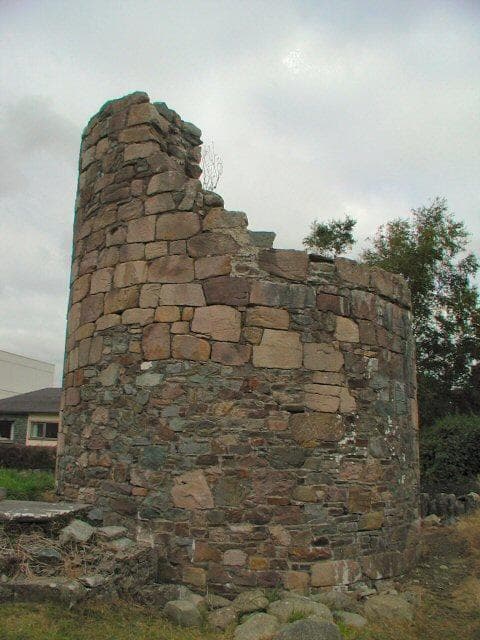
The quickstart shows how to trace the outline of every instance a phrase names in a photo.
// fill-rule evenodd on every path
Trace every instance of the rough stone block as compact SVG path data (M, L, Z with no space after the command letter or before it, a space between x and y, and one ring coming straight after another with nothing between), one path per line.
M213 497L203 471L197 470L187 472L179 476L174 478L174 485L171 492L175 507L193 510L201 509L199 510L210 509L214 507Z
M159 304L164 305L170 305L189 306L196 307L205 305L205 300L202 288L200 284L192 283L187 283L183 284L166 284L162 286L160 294Z
M178 212L174 213L166 213L158 216L156 227L156 236L157 240L173 240L186 239L197 234L200 230L200 222L199 217L196 213L188 212Z
M192 258L182 255L174 255L161 257L153 261L150 265L148 272L148 282L171 283L184 283L191 282L194 278L194 262Z
M142 343L142 347L143 355L145 360L158 360L165 359L170 357L170 333L168 324L155 323L146 327L143 332Z
M92 273L90 287L90 293L95 294L101 292L106 292L111 289L114 270L113 268L103 268L105 269L100 269Z
M198 279L204 279L217 276L228 275L231 271L231 257L227 255L218 255L220 256L215 256L200 258L195 261L195 277Z
M221 255L229 254L233 255L238 252L239 246L232 237L224 233L204 232L189 239L187 243L187 248L189 255L196 258L201 257Z
M270 307L264 307L260 306L247 309L246 320L246 324L261 327L280 329L288 329L290 320L289 312L284 309L277 309Z
M124 154L124 161L127 162L147 157L154 154L159 150L159 146L157 142L151 141L130 144L125 147Z
M155 312L155 320L158 322L176 322L180 320L180 308L175 306L162 306L157 308Z
M129 221L127 233L127 242L131 243L144 242L150 242L155 240L155 226L156 222L155 217L151 216L140 218Z
M308 264L308 257L305 251L273 249L267 249L260 252L259 257L259 264L260 268L267 272L277 276L296 281L304 282L307 276Z
M295 369L301 366L303 352L299 334L295 332L272 330L274 329L264 329L261 344L253 347L253 366L258 367L288 369Z
M327 371L336 372L340 371L344 364L344 356L334 345L327 343L304 343L304 365L306 369L321 371Z
M147 189L147 195L153 195L159 193L175 191L183 188L186 181L185 175L179 171L167 171L154 175L150 180Z
M96 325L96 331L102 331L111 327L116 326L121 323L121 317L117 314L109 314L101 317L97 320Z
M249 361L251 353L251 345L242 345L223 342L215 342L212 346L212 351L211 358L214 362L218 362L225 365L238 366L245 364Z
M309 287L305 285L276 283L265 281L254 281L251 288L250 303L253 304L274 307L284 307L288 309L302 309L306 307L313 307L315 304L315 294L313 288Z
M354 321L349 318L337 316L336 320L335 339L336 339L342 342L359 342L359 332L358 325Z
M165 241L154 242L146 243L145 248L145 257L148 261L168 254L168 243Z
M316 413L302 413L292 414L290 420L290 430L295 441L302 446L310 448L317 446L323 442L339 442L344 436L345 432L345 428L342 420L339 416L328 413L314 412Z
M159 302L160 295L162 284L151 283L153 284L146 284L141 287L140 296L139 307L144 308L152 307L154 308L158 306Z
M91 274L86 274L81 276L75 280L72 286L72 302L75 303L80 301L90 292L90 286Z
M148 215L163 213L175 209L175 203L172 194L169 192L165 193L159 194L158 195L147 198L145 202L145 214Z
M104 314L106 315L125 310L129 308L138 307L139 293L139 286L132 286L113 290L105 294Z
M361 570L358 562L351 560L338 560L336 561L326 561L313 564L311 571L311 582L313 587L325 587L337 585L349 585L361 579Z
M122 324L136 324L145 325L151 323L153 320L153 316L154 314L153 309L146 309L138 308L136 309L129 309L123 312L122 317Z
M103 313L104 295L103 293L99 293L92 295L90 295L83 299L81 303L80 324L83 324L96 321Z
M220 305L214 305L207 307L199 308L195 310L192 324L192 331L198 333L204 334L216 340L228 342L236 342L240 339L241 325L241 313L232 307Z
M219 304L239 306L244 306L248 304L250 287L250 283L246 278L236 277L223 276L206 280L203 284L203 288L207 304Z
M216 207L211 209L205 217L203 226L204 230L212 230L222 228L244 228L249 224L245 213L241 212L233 212L227 211L220 207Z
M183 360L206 361L210 358L210 343L206 340L194 336L184 335L177 335L173 337L172 348L172 357Z
M114 278L114 287L119 288L128 287L137 284L144 284L147 280L147 264L143 261L132 261L118 264L115 269Z

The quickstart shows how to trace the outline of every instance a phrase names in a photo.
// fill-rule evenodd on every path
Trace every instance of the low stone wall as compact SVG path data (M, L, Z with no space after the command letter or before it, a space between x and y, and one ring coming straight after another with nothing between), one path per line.
M451 494L439 492L433 494L425 493L421 493L420 498L421 512L422 518L432 514L441 517L457 517L472 512L480 507L480 497L478 493L471 492L465 495L458 496Z
M416 387L409 293L402 278L343 259L326 261L299 251L266 249L247 228L246 214L224 210L222 197L200 188L200 131L161 103L150 103L147 94L139 93L106 104L85 129L81 150L65 365L62 431L59 438L58 491L66 498L91 502L103 511L107 523L122 523L136 530L138 540L150 544L162 552L161 579L232 592L254 585L320 589L400 574L415 555L419 516Z

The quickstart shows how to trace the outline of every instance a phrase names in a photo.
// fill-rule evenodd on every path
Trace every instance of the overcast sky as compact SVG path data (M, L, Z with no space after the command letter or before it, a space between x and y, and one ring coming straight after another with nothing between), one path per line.
M252 229L277 231L276 247L299 248L312 220L351 215L358 219L357 234L360 247L381 223L401 215L439 195L447 197L451 210L472 231L472 248L480 253L479 177L480 173L480 2L476 0L427 1L311 0L242 0L229 1L105 0L0 0L1 94L0 123L0 349L55 362L59 381L63 356L68 276L79 141L84 125L106 100L137 90L146 90L153 101L163 101L202 129L204 142L214 140L225 167L218 191L224 196L227 209L246 211Z

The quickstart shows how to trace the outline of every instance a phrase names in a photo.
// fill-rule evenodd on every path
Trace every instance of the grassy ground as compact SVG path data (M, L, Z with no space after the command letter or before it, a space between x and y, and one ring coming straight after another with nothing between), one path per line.
M462 519L456 526L426 529L422 538L423 555L422 560L413 574L404 580L404 588L415 595L418 601L414 623L391 622L385 625L370 625L368 629L361 632L345 631L344 636L350 640L442 640L480 640L480 513ZM175 628L163 620L157 611L126 603L120 603L115 606L104 605L86 606L69 611L55 605L36 605L8 604L0 605L0 640L84 640L89 637L98 640L230 640L231 634L212 634L205 630L188 631Z
M0 487L4 487L7 491L7 499L34 500L38 500L43 498L45 493L51 492L54 487L54 476L52 472L46 471L37 471L23 470L0 468Z

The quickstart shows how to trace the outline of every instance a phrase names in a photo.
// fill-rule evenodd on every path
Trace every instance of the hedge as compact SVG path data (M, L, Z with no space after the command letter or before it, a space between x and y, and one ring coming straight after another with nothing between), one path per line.
M6 468L25 469L46 469L53 470L55 467L56 453L56 448L44 447L35 447L18 444L2 444L0 446L0 467Z
M466 491L477 488L478 481L477 477L480 472L480 415L448 415L438 421L433 425L420 430L420 454L422 478L422 484L426 490L435 490L451 492Z

